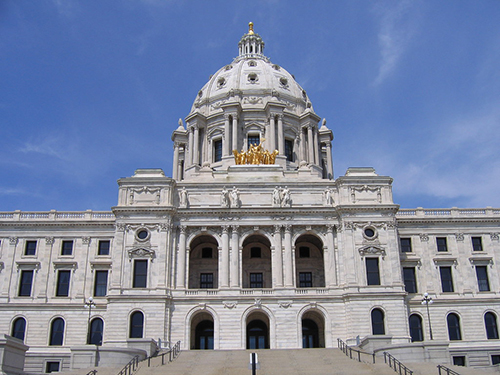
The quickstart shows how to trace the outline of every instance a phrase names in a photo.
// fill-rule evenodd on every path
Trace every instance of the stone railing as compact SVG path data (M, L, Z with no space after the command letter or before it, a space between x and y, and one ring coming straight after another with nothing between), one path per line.
M401 209L397 212L396 217L403 218L434 217L438 218L443 217L459 218L462 217L492 217L500 214L500 209L489 208L475 209L461 209L457 208L445 209L426 209L422 208L412 209Z
M115 215L109 211L94 211L90 210L84 211L75 211L71 212L51 210L47 212L27 212L23 211L5 212L0 212L0 222L5 221L54 221L58 220L65 221L78 221L87 220L96 221L115 221Z

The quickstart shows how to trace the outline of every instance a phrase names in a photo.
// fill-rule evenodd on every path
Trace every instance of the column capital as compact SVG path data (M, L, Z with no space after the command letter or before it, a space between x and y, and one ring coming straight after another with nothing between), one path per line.
M282 227L284 226L281 225L276 225L272 226L274 227L274 233L276 234L280 232Z
M225 121L229 121L229 118L231 115L227 113L224 113L224 116L223 114Z
M185 234L187 230L187 226L185 225L179 225L178 227L181 234Z
M227 234L229 231L229 225L223 225L221 226L222 230L222 234Z
M238 233L240 226L238 225L231 225L232 232L234 233Z
M286 234L287 233L291 233L292 231L292 225L290 224L285 224L284 226Z

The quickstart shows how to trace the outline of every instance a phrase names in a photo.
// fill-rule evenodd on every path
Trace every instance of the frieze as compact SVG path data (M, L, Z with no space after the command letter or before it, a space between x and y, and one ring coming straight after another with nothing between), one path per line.
M263 104L263 99L260 97L250 96L252 97L244 97L243 100L243 104L249 104L253 105L258 104Z
M291 216L272 216L272 220L281 221L289 221L293 220L293 217Z

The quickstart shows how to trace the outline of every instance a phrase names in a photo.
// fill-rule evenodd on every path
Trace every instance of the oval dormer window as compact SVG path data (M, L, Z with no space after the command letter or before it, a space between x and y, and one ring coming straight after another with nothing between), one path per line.
M249 74L248 75L248 81L253 84L254 82L255 84L258 80L258 77L256 73L251 73Z

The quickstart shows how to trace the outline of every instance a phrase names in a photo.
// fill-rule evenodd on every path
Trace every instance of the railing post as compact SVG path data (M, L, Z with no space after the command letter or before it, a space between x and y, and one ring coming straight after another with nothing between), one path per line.
M361 362L360 357L360 353L361 355L360 351L356 352L358 353L358 362Z

